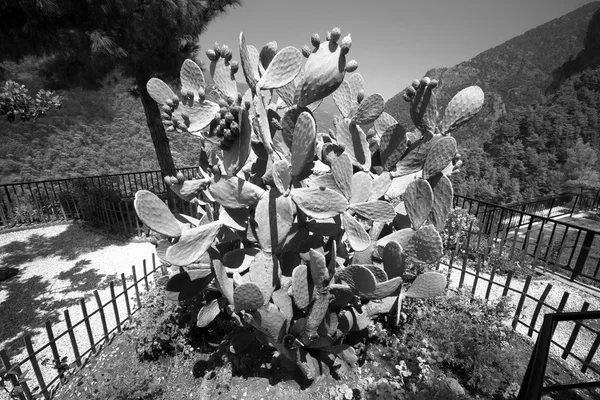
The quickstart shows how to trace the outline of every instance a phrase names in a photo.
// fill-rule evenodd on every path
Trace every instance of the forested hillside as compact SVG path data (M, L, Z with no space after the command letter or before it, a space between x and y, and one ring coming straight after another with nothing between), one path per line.
M159 168L141 103L131 92L133 82L115 73L103 82L103 87L98 90L73 89L59 92L65 97L61 111L54 111L34 122L9 122L5 119L0 119L0 137L2 141L0 148L0 183L6 183L151 170ZM189 134L169 133L171 148L176 167L198 166L199 139ZM5 64L6 78L15 80L27 86L32 93L45 86L38 76L39 60L29 59L19 64ZM326 98L314 115L321 132L332 126L333 115L338 111L330 98ZM246 83L239 83L239 90L243 93L247 88Z
M0 120L0 135L2 142L0 149L0 179L2 183L137 171L159 168L140 101L128 91L133 84L116 73L105 80L103 89L95 91L76 89L61 92L65 97L62 110L50 112L35 122L9 122L4 119ZM170 135L172 153L177 166L188 166L197 164L197 154L198 139L190 135ZM32 92L43 86L36 73L37 65L36 60L29 60L18 65L7 65L7 77L26 85Z
M600 32L599 2L594 2L555 20L527 32L454 67L429 70L425 75L440 79L439 103L444 106L455 93L467 86L480 85L486 94L486 102L482 111L469 127L456 133L460 151L465 162L463 173L453 178L458 193L499 203L509 203L538 197L579 185L600 186L598 158L600 148L598 112L600 104L600 71L596 49ZM412 127L406 105L401 99L402 91L386 104L387 110L406 126Z

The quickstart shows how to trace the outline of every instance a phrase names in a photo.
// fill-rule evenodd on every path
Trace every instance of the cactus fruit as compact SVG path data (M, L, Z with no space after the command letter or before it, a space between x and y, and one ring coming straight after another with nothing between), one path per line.
M181 269L166 282L167 297L172 300L188 299L209 290L218 290L216 298L206 300L198 315L198 326L208 326L223 310L241 327L254 329L254 335L240 334L231 339L230 350L240 353L253 338L277 350L277 354L298 367L307 379L315 379L332 365L349 368L358 360L354 349L345 343L347 336L365 329L375 317L395 309L398 316L404 299L442 295L447 283L444 275L432 272L418 275L412 284L405 281L408 263L433 264L441 259L443 247L440 234L452 204L453 188L448 176L459 162L455 139L446 135L476 114L484 100L479 88L467 88L452 99L441 122L437 120L435 89L440 83L427 77L409 84L404 94L411 107L411 117L420 130L409 132L385 111L381 95L365 96L365 81L360 74L345 75L356 68L357 62L345 60L353 42L349 34L343 38L337 27L327 34L327 42L321 43L318 34L311 37L312 48L301 51L291 47L278 50L276 42L267 43L260 52L240 35L240 62L249 90L238 94L234 74L239 67L229 47L218 45L207 51L214 87L209 88L198 65L189 59L182 64L180 97L158 78L149 80L147 90L159 105L164 125L171 131L185 131L200 137L203 145L198 179L186 179L182 173L164 178L167 187L184 200L196 203L201 219L171 212L158 197L147 191L137 192L134 205L139 218L152 230L159 260ZM327 133L320 131L312 112L331 93L341 116L334 119L334 128ZM302 55L308 58L303 67Z
M357 97L357 103L361 104L364 99L365 95L364 91L362 90L358 92Z
M342 54L344 55L348 54L349 51L351 47L352 43L351 35L349 33L348 35L344 37L340 43L341 49Z
M320 37L318 33L316 33L311 36L311 44L316 48L318 48L319 47L321 42Z
M358 62L355 60L351 60L347 62L345 67L345 71L349 73L354 72L358 67Z
M337 42L341 36L341 29L337 27L336 27L332 29L329 36L331 37L327 40L330 40L334 42Z

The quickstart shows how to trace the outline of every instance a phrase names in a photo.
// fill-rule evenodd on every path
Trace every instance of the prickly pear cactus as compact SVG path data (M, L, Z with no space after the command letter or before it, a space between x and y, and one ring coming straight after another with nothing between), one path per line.
M447 105L444 117L438 121L435 81L425 77L410 84L405 93L417 131L409 132L384 111L385 101L381 95L368 92L354 60L346 61L353 40L334 27L322 42L318 33L309 38L312 47L279 49L275 41L259 49L248 44L242 32L239 41L239 63L229 47L216 45L206 53L214 86L207 86L202 69L187 59L181 69L181 87L179 96L160 79L149 80L148 91L161 108L165 126L171 131L192 133L200 138L200 165L197 179L187 180L182 174L164 179L172 191L185 200L196 204L201 218L172 213L157 196L145 190L137 193L134 205L139 218L155 233L158 258L177 269L165 286L168 298L179 301L202 294L206 290L217 290L221 296L205 304L198 316L198 326L208 326L221 312L230 315L239 325L255 327L255 339L272 346L280 356L289 358L310 381L333 365L349 368L358 361L354 349L343 343L348 334L366 329L374 317L395 311L398 316L404 299L440 296L446 288L446 277L432 270L417 276L411 275L410 265L433 265L441 259L443 249L440 233L452 204L452 185L448 177L460 164L455 139L448 134L476 115L484 101L481 89L474 87L463 90ZM341 113L328 133L320 132L312 112L330 94ZM241 352L248 343L247 336L231 338L231 352ZM245 93L237 93L235 75L240 69L250 89Z

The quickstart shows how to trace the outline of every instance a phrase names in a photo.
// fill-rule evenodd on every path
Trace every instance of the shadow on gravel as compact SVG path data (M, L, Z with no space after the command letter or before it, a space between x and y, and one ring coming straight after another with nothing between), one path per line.
M4 348L10 355L21 351L24 347L23 336L29 334L33 336L36 330L44 329L46 321L50 321L53 325L57 323L65 308L79 304L79 297L74 298L73 293L80 292L87 298L93 295L93 290L100 290L109 286L110 282L120 279L116 274L108 275L94 269L89 259L76 259L111 245L122 246L129 244L129 241L91 231L79 224L71 224L62 232L55 236L39 235L36 230L19 232L23 240L16 240L0 246L0 343L7 341L0 348ZM57 257L68 261L66 265L68 269L62 271L52 278L42 276L44 272L35 270L27 264L48 257Z
M118 280L117 274L107 275L98 274L96 270L84 268L91 265L91 261L86 259L77 261L74 266L68 270L60 272L55 278L68 282L62 284L60 288L52 287L53 291L57 290L61 293L69 293L76 291L85 292L87 296L91 296L94 290L101 290L109 286L110 282Z
M28 236L26 231L18 232L23 236L27 237L23 240L19 240L13 241L0 247L0 267L10 267L14 268L38 258L50 257L55 256L67 260L75 260L80 256L87 253L96 251L108 246L114 245L121 246L127 245L129 241L122 238L112 237L108 234L102 234L90 230L81 224L74 223L67 226L66 230L55 236L47 236L38 234L34 229Z
M4 348L9 354L20 351L24 346L22 336L29 334L33 335L35 329L43 327L46 321L53 323L58 322L60 311L70 303L68 299L52 300L45 295L49 289L50 283L38 275L22 280L18 276L0 283L0 289L7 294L6 299L0 303L0 315L2 319L0 326L0 341L18 336L5 344Z

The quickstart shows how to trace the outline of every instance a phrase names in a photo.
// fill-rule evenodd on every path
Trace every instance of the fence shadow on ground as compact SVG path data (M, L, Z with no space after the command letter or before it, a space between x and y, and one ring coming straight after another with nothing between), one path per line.
M66 299L50 300L47 295L52 283L37 275L25 279L16 277L0 283L0 289L6 296L4 301L0 302L0 314L2 318L2 324L0 324L0 337L8 340L3 346L9 353L20 350L23 345L22 335L34 335L37 329L48 320L53 323L58 322L62 309L71 305L72 301Z

